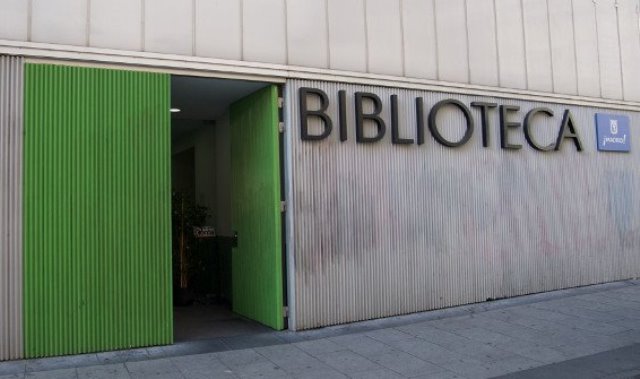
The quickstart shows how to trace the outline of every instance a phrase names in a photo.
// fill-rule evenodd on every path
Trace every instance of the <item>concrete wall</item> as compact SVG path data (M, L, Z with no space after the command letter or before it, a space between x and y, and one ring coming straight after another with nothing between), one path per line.
M0 39L172 54L253 62L260 62L492 86L640 102L640 30L638 24L640 0L413 0L1 0L0 5Z

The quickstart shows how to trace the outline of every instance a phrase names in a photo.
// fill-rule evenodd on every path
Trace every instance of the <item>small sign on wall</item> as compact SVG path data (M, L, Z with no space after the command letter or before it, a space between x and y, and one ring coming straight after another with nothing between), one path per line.
M599 151L630 152L630 122L628 116L620 115L597 113L596 115L597 147Z

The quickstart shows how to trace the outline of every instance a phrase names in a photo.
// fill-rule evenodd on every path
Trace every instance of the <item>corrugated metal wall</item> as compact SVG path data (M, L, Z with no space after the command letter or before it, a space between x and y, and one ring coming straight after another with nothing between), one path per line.
M287 92L289 108L288 165L293 182L289 195L293 220L289 225L293 237L295 329L302 329L413 312L506 297L640 276L640 202L639 115L631 112L631 154L596 152L595 114L599 109L407 90L307 81L289 81ZM512 140L524 146L517 152L500 149L497 109L491 112L490 146L483 149L479 110L472 109L476 124L472 139L461 148L448 148L437 144L426 129L424 145L392 145L389 114L391 93L399 96L400 136L416 139L415 97L423 97L427 113L438 99L455 98L467 105L474 100L519 105L522 109L509 117L522 123L525 112L536 106L547 106L555 112L553 119L536 118L533 134L543 145L555 141L564 109L570 107L585 150L579 153L571 142L565 142L560 152L541 153L526 145L521 127L509 133ZM300 86L320 88L329 95L334 130L328 138L319 142L301 141L297 90ZM355 144L353 94L357 91L375 92L382 99L388 132L380 143ZM442 133L450 139L460 138L464 119L459 111L445 108L439 116ZM347 90L348 141L338 141L337 90Z
M22 166L23 59L19 57L0 56L0 360L21 358L23 353L22 302Z
M27 64L25 68L24 219L24 328L26 357L81 353L171 343L173 338L172 328L170 194L170 108L169 75L160 74L49 65Z

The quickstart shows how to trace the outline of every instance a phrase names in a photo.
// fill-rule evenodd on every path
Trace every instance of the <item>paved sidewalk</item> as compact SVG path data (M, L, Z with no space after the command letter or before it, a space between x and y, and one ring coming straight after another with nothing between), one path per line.
M448 309L303 332L274 332L261 335L118 352L0 363L0 379L17 378L326 378L481 378L505 375L509 378L625 378L640 377L640 281L625 281L458 307Z

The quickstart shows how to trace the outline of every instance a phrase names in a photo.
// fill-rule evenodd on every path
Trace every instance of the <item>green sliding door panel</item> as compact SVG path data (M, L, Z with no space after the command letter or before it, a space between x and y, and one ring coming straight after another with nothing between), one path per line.
M37 64L28 64L25 69L24 174L24 326L26 357L72 354L173 343L172 317L170 181L170 77L164 74Z
M280 177L277 87L269 86L233 104L230 109L231 119L232 204L232 229L238 233L238 244L232 254L232 295L233 311L278 330L284 329L282 266L282 253L280 199Z

